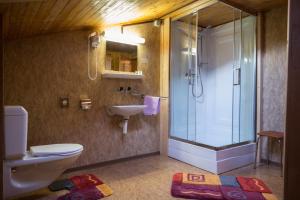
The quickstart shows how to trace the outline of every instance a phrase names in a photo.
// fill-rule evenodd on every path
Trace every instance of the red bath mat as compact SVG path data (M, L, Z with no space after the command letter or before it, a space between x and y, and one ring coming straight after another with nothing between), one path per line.
M104 197L102 193L95 187L97 186L90 186L85 188L79 189L75 189L65 195L62 196L57 199L58 200L96 200L100 199Z
M266 200L278 200L276 196L274 194L266 193L262 193L262 194L265 199Z
M255 178L237 177L237 179L243 190L251 192L271 193L272 193L270 189L266 186L262 180Z
M197 177L194 173L192 177L187 174L182 173L178 173L173 176L173 179L171 191L172 196L182 198L192 199L205 200L223 200L223 198L222 194L218 185L206 185L204 184L202 185L198 183L205 182L205 176L203 175L197 175ZM185 181L186 177L188 177L189 181Z
M222 186L221 187L221 191L225 200L265 200L265 199L261 193L257 192L251 192L243 191L240 187Z
M69 179L74 183L75 188L79 189L90 186L94 186L99 185L104 183L94 175L92 174L85 174L87 175L74 176Z
M105 184L93 174L88 174L84 175L76 176L70 178L74 185L74 189L73 189L68 193L58 198L57 200L96 200L112 195L113 191L112 190L109 186Z
M272 195L270 189L260 180L255 178L237 177L220 177L216 175L206 174L177 173L173 175L171 191L171 195L175 197L181 198L203 200L268 200L276 200L276 196Z

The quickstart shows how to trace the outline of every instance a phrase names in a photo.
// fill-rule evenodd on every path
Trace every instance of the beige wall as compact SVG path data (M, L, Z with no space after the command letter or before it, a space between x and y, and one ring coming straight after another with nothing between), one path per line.
M287 7L280 7L264 13L264 17L263 21L264 25L263 37L262 39L263 43L262 66L262 83L261 110L262 108L261 117L261 130L267 130L284 131L285 127L286 92L287 82ZM279 152L279 146L276 142L274 145L274 153L272 156L272 160L278 162L280 161ZM266 151L267 149L264 141L263 150L263 158L266 158Z
M111 117L107 115L105 106L115 104L127 104L142 103L142 99L116 92L117 88L121 86L135 88L146 94L153 95L159 95L159 74L160 30L150 24L145 24L132 27L126 27L125 30L133 31L146 39L146 43L138 46L138 58L140 62L139 69L143 71L146 77L142 80L101 79L100 77L94 81L88 80L87 69L87 31L79 31L67 32L5 42L4 62L5 72L5 105L23 105L29 113L28 146L56 143L79 143L84 145L84 151L82 155L74 166L81 166L110 160L155 152L159 151L159 122L158 116L133 116L129 121L128 134L124 137L118 124L122 117ZM80 96L89 96L93 101L92 109L88 111L82 111L79 107ZM70 107L66 109L60 108L58 99L62 96L70 96ZM103 68L104 61L103 56L104 52L102 49L99 64L99 69Z

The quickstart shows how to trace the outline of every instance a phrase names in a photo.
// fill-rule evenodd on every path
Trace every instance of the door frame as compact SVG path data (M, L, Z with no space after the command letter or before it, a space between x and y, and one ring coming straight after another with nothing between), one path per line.
M0 177L1 181L0 188L1 199L3 199L3 169L4 151L4 113L3 109L4 103L4 82L3 55L3 42L4 44L3 35L3 18L1 14L0 16L0 35L1 39L0 44L0 91L1 95L0 100L0 158L2 162L1 164L0 171Z
M286 123L285 148L285 155L284 178L284 199L289 200L300 199L300 194L298 191L297 185L299 185L300 173L300 162L299 155L296 153L300 151L300 134L299 136L300 125L299 121L300 117L300 78L300 58L299 54L300 50L300 0L289 0L288 13L288 70L287 93L287 100Z

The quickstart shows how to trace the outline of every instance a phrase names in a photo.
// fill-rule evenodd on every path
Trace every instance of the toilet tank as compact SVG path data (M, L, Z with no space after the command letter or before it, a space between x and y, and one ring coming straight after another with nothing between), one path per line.
M5 152L5 159L16 159L21 158L25 155L27 144L27 140L28 118L28 114L26 110L21 106L4 106L4 130Z

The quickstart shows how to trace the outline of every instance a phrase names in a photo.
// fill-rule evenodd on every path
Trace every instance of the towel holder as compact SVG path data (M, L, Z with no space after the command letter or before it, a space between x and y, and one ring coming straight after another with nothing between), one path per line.
M140 96L142 100L143 99L144 99L146 95L144 94L140 94L138 95L132 95L135 96ZM158 96L160 99L168 99L168 97Z
M137 91L133 91L129 93L133 96L138 96L142 99L145 99L143 98L147 95L139 93ZM168 97L160 96L159 95L160 99L168 99Z

